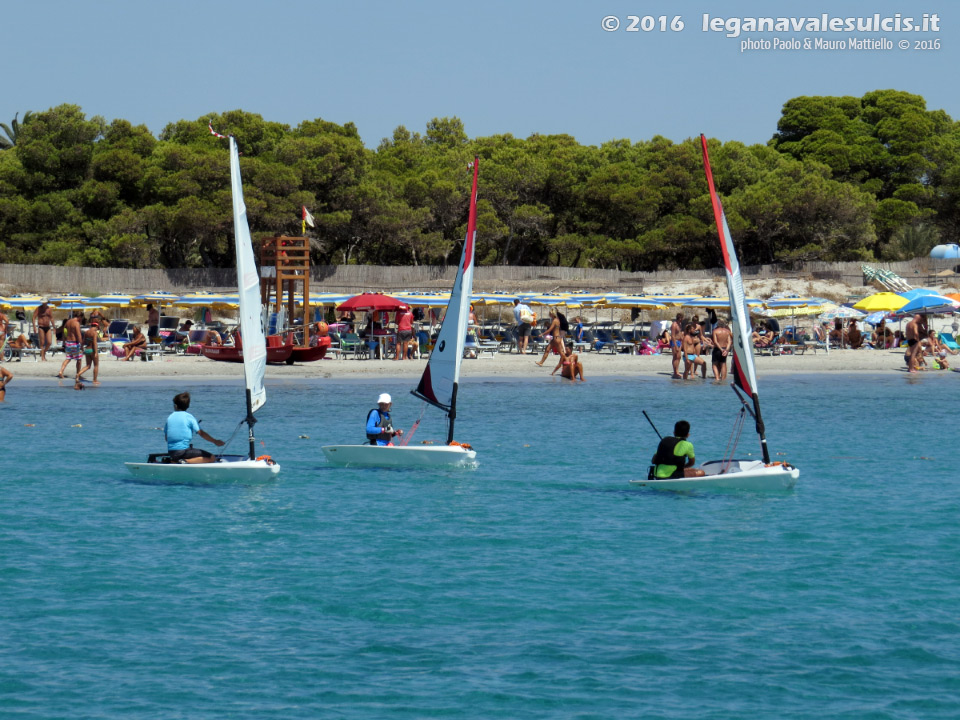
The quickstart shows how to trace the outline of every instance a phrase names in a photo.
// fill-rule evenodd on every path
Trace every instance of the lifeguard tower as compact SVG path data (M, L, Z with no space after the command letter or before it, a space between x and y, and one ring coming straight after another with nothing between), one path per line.
M285 297L289 325L295 317L297 283L302 283L303 311L303 345L308 347L310 338L310 324L309 289L310 267L309 239L305 237L274 236L262 239L260 255L260 265L261 277L260 281L262 302L267 305L273 302L273 312L279 312Z

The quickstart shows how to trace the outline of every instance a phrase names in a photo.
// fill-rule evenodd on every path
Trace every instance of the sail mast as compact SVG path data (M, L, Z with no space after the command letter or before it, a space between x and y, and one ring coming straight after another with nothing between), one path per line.
M265 403L266 395L263 383L266 361L266 343L263 328L260 295L260 282L253 251L243 194L237 145L234 136L229 136L232 197L240 320L243 360L249 444L249 459L255 459L254 412Z
M419 384L412 394L446 411L449 423L447 444L453 442L459 376L468 326L469 311L473 282L477 208L477 192L479 160L476 156L472 164L473 176L466 235L460 262L443 323Z
M760 440L764 464L769 464L770 460L760 408L757 388L756 375L751 338L751 326L739 264L719 197L715 189L705 135L700 136L706 178L709 188L712 206L723 255L732 320L731 332L733 337L735 390L737 386L751 399L753 407L751 413L755 419L756 431Z

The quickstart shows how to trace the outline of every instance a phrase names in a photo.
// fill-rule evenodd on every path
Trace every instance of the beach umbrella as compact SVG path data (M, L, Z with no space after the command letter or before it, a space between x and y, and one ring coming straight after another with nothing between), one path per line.
M512 304L514 299L519 297L517 295L504 293L473 293L471 296L471 302L475 304L483 304L487 305L498 304Z
M655 296L632 296L624 295L617 297L610 297L602 304L606 307L642 308L661 309L665 309L668 305Z
M824 311L824 305L809 305L797 307L785 307L770 309L758 310L757 314L763 317L770 318L798 317L805 316L817 315Z
M682 307L697 308L706 308L725 309L730 307L730 302L728 297L705 296L690 298L682 304ZM758 307L764 304L761 300L754 298L744 298L748 307Z
M15 295L10 297L0 298L0 306L7 308L14 309L32 310L47 302L46 298L36 295Z
M904 298L900 294L889 292L880 292L869 296L858 301L853 307L858 310L866 312L885 311L889 312L897 310L907 303L908 299Z
M393 311L401 309L407 309L409 305L394 297L380 293L362 293L364 294L354 296L337 305L338 311Z
M896 315L910 315L919 313L924 314L939 314L955 312L960 306L960 302L940 295L921 295L910 301L896 311Z
M863 318L863 322L874 326L878 325L881 321L886 320L890 321L896 319L885 311L877 311L867 315Z
M174 293L163 291L153 291L151 292L138 295L133 298L135 304L145 306L148 304L155 304L162 307L164 305L172 305L174 300L179 296Z
M98 305L112 307L127 307L133 304L133 296L129 294L115 293L108 293L96 297L83 300L84 303L90 305Z
M446 307L449 303L450 297L445 295L411 294L401 296L397 299L413 307Z
M536 305L554 306L566 304L567 296L546 294L538 294L525 299L525 303Z
M224 308L234 308L239 307L239 298L235 295L208 293L191 293L186 295L180 296L171 301L172 305L183 307L209 307L217 309Z
M918 288L896 293L909 301L919 297L935 295L942 296L940 293L934 290L925 288Z
M818 321L827 322L838 318L845 319L853 319L860 320L867 314L851 307L831 304L823 306L826 309L817 317Z
M75 310L95 310L93 309L101 310L106 309L106 306L93 304L86 302L75 302L66 301L57 303L56 308L58 310L70 311Z

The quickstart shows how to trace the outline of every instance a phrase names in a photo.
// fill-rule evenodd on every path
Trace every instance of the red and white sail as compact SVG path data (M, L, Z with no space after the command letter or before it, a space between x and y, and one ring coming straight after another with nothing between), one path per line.
M456 393L468 328L470 300L473 285L477 208L477 189L479 162L476 157L472 165L473 177L466 236L460 261L444 320L420 382L413 394L451 413L451 421L455 413Z
M756 429L760 439L765 464L770 462L765 437L765 431L760 412L752 338L752 328L738 260L722 206L714 184L705 135L700 135L705 171L724 261L731 315L731 331L733 340L734 360L734 381L753 402L752 413L756 423Z
M735 379L740 387L751 397L757 394L756 373L752 348L752 329L738 261L723 209L715 188L708 154L706 138L701 134L701 140L705 171L722 251L731 311L735 374Z

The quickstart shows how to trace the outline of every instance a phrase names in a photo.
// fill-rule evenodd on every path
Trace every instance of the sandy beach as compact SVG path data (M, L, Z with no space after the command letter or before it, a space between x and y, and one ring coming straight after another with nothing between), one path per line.
M903 351L862 349L856 350L806 351L803 355L756 356L757 371L760 376L818 373L876 373L903 372ZM242 378L241 364L220 362L197 356L169 355L151 362L125 362L104 354L101 358L100 381L105 384L118 380L152 380L169 377L218 379ZM307 378L419 377L426 363L426 359L405 361L357 359L327 359L304 364L267 366L266 380L291 380ZM582 355L586 378L605 376L662 376L666 381L671 371L671 360L669 355L643 356L589 352ZM496 356L463 360L462 377L547 378L557 362L549 359L542 368L533 363L540 356L500 353ZM55 381L63 356L59 354L44 362L28 360L3 364L18 378L48 378Z

